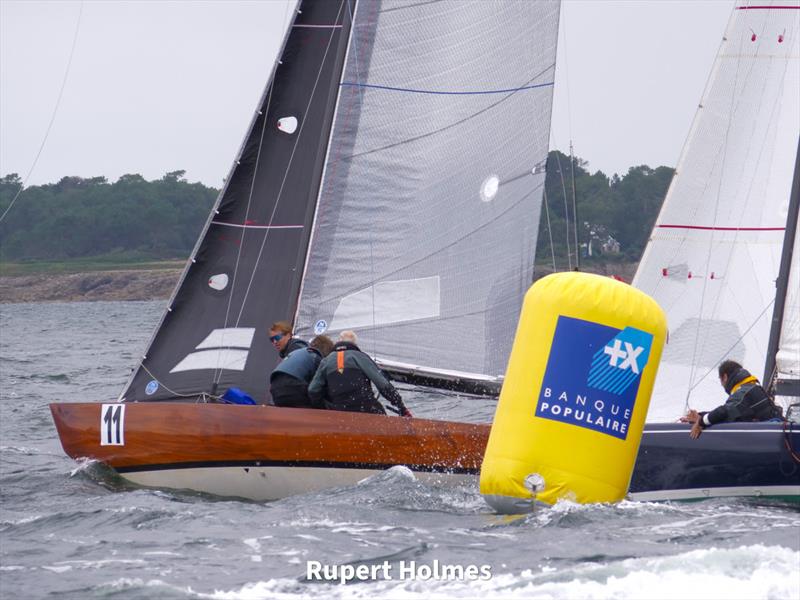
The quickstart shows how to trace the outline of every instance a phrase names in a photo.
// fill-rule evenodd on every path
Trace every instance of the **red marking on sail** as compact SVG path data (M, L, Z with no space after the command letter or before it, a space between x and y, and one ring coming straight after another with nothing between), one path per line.
M783 43L784 39L784 34L782 33L783 34L779 34L778 39L778 43Z
M668 269L666 268L662 268L662 276L666 277L667 275L668 277Z
M687 278L690 279L692 279L693 276L691 271L689 271L688 274Z
M753 33L751 37L751 41L754 42L756 41L757 37L755 33Z
M704 230L711 231L785 231L785 227L734 227L712 226L684 225L674 224L658 224L656 228L677 229Z

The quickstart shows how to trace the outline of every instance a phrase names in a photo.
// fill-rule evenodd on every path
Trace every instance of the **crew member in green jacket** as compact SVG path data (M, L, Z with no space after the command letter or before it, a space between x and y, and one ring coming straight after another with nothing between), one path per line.
M384 408L374 395L371 384L374 383L381 395L391 402L399 411L401 416L412 417L411 412L406 408L400 395L368 355L362 352L356 344L358 338L354 332L348 330L342 332L333 350L321 363L308 388L308 394L313 406L326 409L382 414L386 414Z

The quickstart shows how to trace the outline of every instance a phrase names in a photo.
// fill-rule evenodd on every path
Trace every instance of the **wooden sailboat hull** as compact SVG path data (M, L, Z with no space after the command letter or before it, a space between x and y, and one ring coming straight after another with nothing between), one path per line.
M125 411L120 445L101 445L104 405L95 403L67 403L50 405L65 452L73 458L89 458L103 462L134 483L152 487L193 490L223 496L270 500L351 484L394 465L407 465L422 481L454 485L477 476L491 426L354 413L259 406L240 406L159 402L124 404ZM646 426L630 488L633 500L689 499L722 496L775 496L800 498L800 467L786 447L800 448L800 433L785 429L782 423L737 423L717 426L693 441L688 437L688 425L658 424Z
M67 403L50 405L64 450L72 458L89 458L103 462L134 483L157 487L193 490L220 495L266 500L354 483L369 475L396 465L406 465L425 480L457 482L478 473L489 431L488 426L347 412L253 406L159 402L124 404L124 416L123 445L101 445L103 405L94 403Z

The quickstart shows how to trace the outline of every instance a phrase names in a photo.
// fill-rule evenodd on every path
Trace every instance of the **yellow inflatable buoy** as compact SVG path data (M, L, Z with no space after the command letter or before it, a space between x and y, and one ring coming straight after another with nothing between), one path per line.
M667 329L665 313L651 297L624 283L596 275L575 272L549 275L532 286L526 294L481 471L480 490L490 505L500 512L530 511L532 498L550 505L563 497L580 503L618 501L626 495L637 453Z

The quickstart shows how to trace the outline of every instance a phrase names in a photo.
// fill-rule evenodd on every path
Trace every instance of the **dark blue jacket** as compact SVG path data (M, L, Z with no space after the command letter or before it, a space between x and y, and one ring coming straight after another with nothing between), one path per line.
M318 350L303 345L298 347L290 352L275 368L270 375L271 382L277 374L282 373L293 377L306 383L311 381L322 359L322 357Z

